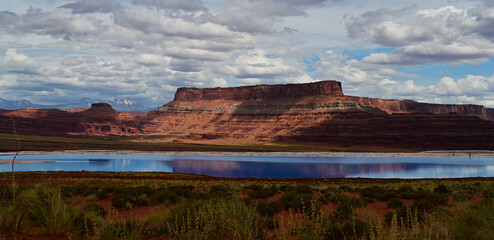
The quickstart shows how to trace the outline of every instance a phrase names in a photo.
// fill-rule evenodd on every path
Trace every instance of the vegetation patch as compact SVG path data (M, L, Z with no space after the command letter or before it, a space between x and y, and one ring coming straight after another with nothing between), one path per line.
M0 237L16 239L235 239L440 239L490 239L494 234L493 218L494 204L492 190L494 179L436 180L303 179L225 179L194 175L155 173L33 172L20 172L16 174L17 183L12 187L10 174L0 173L0 233Z

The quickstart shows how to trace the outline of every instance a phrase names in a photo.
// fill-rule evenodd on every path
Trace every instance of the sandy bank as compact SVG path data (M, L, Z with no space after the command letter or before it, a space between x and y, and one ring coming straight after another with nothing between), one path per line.
M179 152L157 152L135 151L94 150L90 151L84 150L64 150L62 151L29 151L21 152L22 155L39 154L108 154L131 155L176 155L209 156L283 156L318 157L434 157L471 158L494 158L494 151L482 150L469 150L467 151L457 150L414 152L415 153L401 152L386 153L368 152L194 152L189 152L185 151ZM12 160L0 160L0 163L10 163ZM8 152L0 154L1 155L13 155L13 152ZM23 163L34 162L32 161L16 161L16 163L25 162ZM38 163L41 161L33 161Z
M15 164L19 164L34 163L55 163L55 161L41 161L25 160L17 160L16 159ZM12 160L10 160L0 159L0 164L11 164L12 162Z

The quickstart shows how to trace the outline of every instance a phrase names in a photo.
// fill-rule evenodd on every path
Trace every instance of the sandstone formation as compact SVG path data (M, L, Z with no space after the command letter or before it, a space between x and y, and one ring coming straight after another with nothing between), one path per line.
M124 113L120 113L114 110L109 104L103 103L92 104L92 108L74 111L68 111L57 109L29 109L6 111L0 114L0 133L12 133L12 117L15 121L15 126L18 134L31 135L61 136L76 135L115 135L136 134L140 133L138 120L134 116Z
M326 81L303 84L270 85L242 86L244 87L217 88L205 88L201 89L195 88L178 88L175 97L174 101L183 101L188 102L202 100L236 100L240 101L260 99L301 98L299 97L318 96L344 96L340 82L329 80L331 81Z
M385 149L390 148L427 150L434 149L494 149L494 110L477 105L428 104L407 100L391 100L351 96L344 96L340 83L335 81L323 81L308 84L266 85L226 88L179 88L173 101L146 115L116 112L107 103L93 104L91 108L67 111L55 109L6 111L0 112L0 133L11 133L11 116L15 119L18 132L22 134L35 135L64 135L68 136L97 135L101 136L112 135L123 136L138 135L144 138L166 141L231 144L281 142L305 143L346 147L360 147Z

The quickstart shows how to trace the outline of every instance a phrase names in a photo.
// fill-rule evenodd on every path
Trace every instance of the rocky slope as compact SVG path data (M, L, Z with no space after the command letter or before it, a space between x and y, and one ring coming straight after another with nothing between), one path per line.
M79 109L79 111L66 111L58 109L26 109L0 112L0 133L13 133L13 121L14 119L16 129L19 134L30 135L62 136L77 135L116 135L137 134L141 133L139 123L138 117L125 113L120 113L116 111L108 103L95 103L88 109Z
M173 101L144 116L117 112L107 104L94 104L87 110L67 111L52 109L36 110L32 109L0 112L0 132L11 133L11 116L15 119L18 132L23 134L44 135L137 135L164 141L180 141L204 143L262 143L275 141L351 147L391 148L428 150L433 149L494 149L494 111L478 105L446 105L421 103L409 100L390 100L350 96L344 96L340 82L334 81L324 81L308 84L266 85L229 88L179 88Z

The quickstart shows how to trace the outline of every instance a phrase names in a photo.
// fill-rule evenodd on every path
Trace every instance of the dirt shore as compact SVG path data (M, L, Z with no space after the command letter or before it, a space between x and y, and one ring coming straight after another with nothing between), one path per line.
M411 153L407 152L394 152L390 153L384 152L381 153L377 152L210 152L188 151L128 151L106 150L63 150L59 151L23 151L19 153L24 155L37 154L110 154L133 155L184 155L217 156L289 156L312 157L434 157L471 158L494 158L494 151L484 150L457 150L433 151L415 152ZM0 154L0 156L11 155L15 154L15 152L6 152ZM0 164L3 161L11 162L11 160L0 160Z

